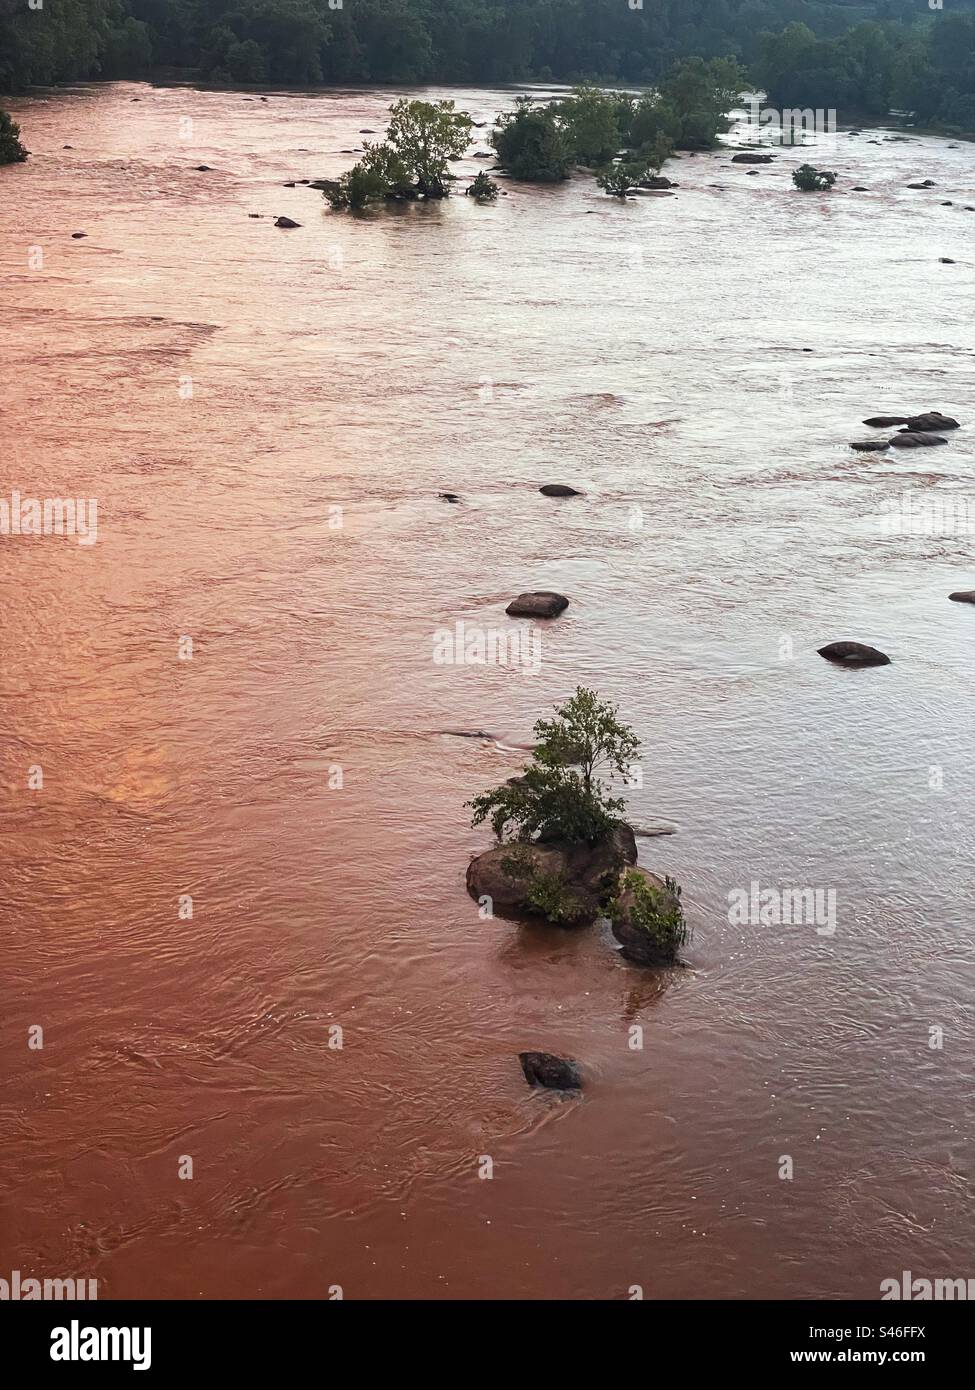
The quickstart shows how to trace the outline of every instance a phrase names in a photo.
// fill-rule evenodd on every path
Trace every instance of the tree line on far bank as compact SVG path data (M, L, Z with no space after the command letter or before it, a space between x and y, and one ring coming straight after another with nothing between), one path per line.
M356 0L339 5L337 0L52 0L36 11L23 0L0 0L0 92L92 77L129 78L176 70L185 76L225 84L420 83L439 82L491 84L529 80L618 82L650 86L680 57L733 55L787 104L882 111L886 103L919 112L923 119L975 126L970 104L975 98L973 0L955 0L942 10L910 0L698 0L692 7L675 0L642 0L638 10L622 0Z
M605 83L622 80L653 84L656 92L638 102L620 95L618 148L634 149L650 173L682 141L696 138L691 123L702 118L705 137L712 116L699 102L674 119L675 83L701 84L694 62L713 74L721 61L737 64L739 89L764 89L772 108L835 108L839 118L885 118L891 110L908 112L916 122L955 134L975 134L975 12L960 1L950 13L925 11L920 18L907 0L881 0L858 7L799 0L752 0L704 0L695 20L675 20L676 0L647 0L638 12L616 0L411 0L361 0L332 10L332 0L76 0L32 11L22 0L0 0L0 91L87 77L141 77L167 64L189 75L227 84L362 82L562 80L584 73ZM609 121L605 107L583 109L577 92L575 113L549 118L541 105L507 124L508 143L497 152L512 174L518 164L557 171L560 162L606 165ZM0 163L16 162L24 153L8 124L0 129ZM849 23L871 7L887 16L883 22ZM617 167L608 174L616 193L624 190L625 172ZM700 58L674 63L675 56L696 42ZM580 149L585 122L592 124L592 148ZM784 29L762 28L782 18L792 18ZM374 169L359 184L375 188Z

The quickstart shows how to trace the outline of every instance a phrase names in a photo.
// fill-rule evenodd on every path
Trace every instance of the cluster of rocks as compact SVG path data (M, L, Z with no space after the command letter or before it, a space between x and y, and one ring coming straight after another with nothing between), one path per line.
M959 422L939 411L929 411L913 416L873 416L862 421L866 426L877 429L899 428L897 433L888 439L870 439L851 442L850 447L859 452L884 451L891 447L900 448L915 448L945 445L949 442L941 432L960 428ZM820 655L835 663L850 666L890 665L890 657L878 649L856 641L836 641L818 649ZM953 601L975 603L975 590L953 592L948 596Z
M941 432L959 428L959 422L937 411L928 411L915 416L877 416L866 419L863 423L871 428L884 429L899 427L897 433L887 439L869 439L850 442L850 448L860 452L884 451L890 447L901 448L914 448L944 445L949 442Z
M498 845L472 858L467 871L467 890L477 901L490 900L491 910L499 916L516 919L549 918L533 901L533 890L539 883L558 884L561 898L559 924L566 929L587 926L606 913L611 901L616 902L610 926L625 958L641 966L673 965L672 958L663 956L636 919L637 878L658 894L671 897L665 881L637 865L637 844L632 826L619 821L603 839L593 844L553 840ZM528 1052L518 1055L528 1084L563 1090L582 1088L577 1063L545 1053Z

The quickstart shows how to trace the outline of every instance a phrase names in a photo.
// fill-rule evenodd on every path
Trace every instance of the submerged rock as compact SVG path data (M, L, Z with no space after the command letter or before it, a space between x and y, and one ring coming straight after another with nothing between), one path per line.
M877 665L890 664L890 658L876 648L854 641L837 641L818 649L818 654L831 661L849 665Z
M460 503L460 497L456 494L445 492L441 492L439 495L440 500L443 500L449 503Z
M907 430L899 432L888 441L893 447L904 448L930 447L947 444L947 440L942 436L928 432Z
M539 490L543 495L553 497L564 497L577 496L581 495L577 490L567 485L557 484L547 484L540 487Z
M975 590L969 590L967 591L955 591L949 594L949 599L954 601L975 604Z
M582 1086L582 1077L577 1063L573 1060L542 1052L523 1052L518 1054L526 1081L531 1085L560 1090L579 1090Z
M534 591L521 594L509 603L505 611L509 616L523 616L541 618L554 618L563 612L569 605L569 600L563 595L550 591Z

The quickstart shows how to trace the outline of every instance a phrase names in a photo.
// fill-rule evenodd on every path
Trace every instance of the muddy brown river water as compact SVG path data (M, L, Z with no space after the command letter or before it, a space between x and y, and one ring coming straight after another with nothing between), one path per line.
M974 611L946 594L975 585L974 145L841 134L818 161L841 173L832 196L794 193L789 151L755 176L720 152L668 164L678 196L617 204L582 176L554 189L516 187L490 208L462 198L355 218L329 213L317 192L285 181L337 175L397 92L250 95L110 83L13 100L32 160L0 172L0 290L5 333L3 495L98 498L97 541L2 536L2 1174L0 1272L98 1278L101 1297L428 1298L628 1298L876 1297L885 1276L972 1277ZM643 740L642 783L627 792L633 821L677 828L640 842L642 864L680 879L694 937L685 971L646 973L620 959L605 923L577 933L479 919L463 871L488 834L469 829L465 799L519 770L533 722L581 682L615 700ZM537 668L434 663L437 629L504 627L507 600L531 587L564 591L571 608L543 631ZM938 450L853 455L864 416L937 407L968 424ZM835 894L826 930L729 918L729 896L755 883ZM578 1057L589 1083L581 1101L528 1091L515 1056L527 1047ZM815 650L838 637L880 645L892 665L858 672L832 667ZM514 92L451 92L481 122L512 102ZM542 482L569 482L586 495L563 502L538 495Z

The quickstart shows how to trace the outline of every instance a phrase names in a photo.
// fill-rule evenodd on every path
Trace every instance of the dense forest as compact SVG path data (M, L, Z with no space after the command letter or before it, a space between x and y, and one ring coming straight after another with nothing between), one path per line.
M928 121L975 129L975 11L955 1L947 15L915 0L570 0L45 0L41 9L31 9L27 0L0 0L0 91L92 77L134 77L169 71L219 83L292 84L395 82L499 83L529 78L567 80L585 77L634 83L653 82L681 55L737 56L780 103L883 114L891 107L910 109Z

